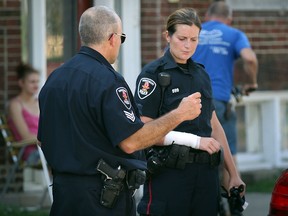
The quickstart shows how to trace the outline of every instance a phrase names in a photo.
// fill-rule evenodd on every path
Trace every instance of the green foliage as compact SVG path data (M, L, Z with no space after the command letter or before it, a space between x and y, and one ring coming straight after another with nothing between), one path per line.
M246 188L246 192L253 192L268 193L272 193L275 183L277 178L275 177L273 178L271 178L263 179L248 183Z
M28 211L27 209L23 209L18 207L2 205L0 205L0 215L3 216L47 216L49 215L49 211L47 210L38 210Z

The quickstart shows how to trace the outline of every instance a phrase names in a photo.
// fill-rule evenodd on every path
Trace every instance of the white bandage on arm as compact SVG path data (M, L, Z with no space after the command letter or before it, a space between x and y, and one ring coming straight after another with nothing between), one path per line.
M170 145L172 144L183 145L194 148L195 149L199 149L200 145L200 141L201 137L198 136L193 134L182 132L175 131L171 131L165 136L163 145Z

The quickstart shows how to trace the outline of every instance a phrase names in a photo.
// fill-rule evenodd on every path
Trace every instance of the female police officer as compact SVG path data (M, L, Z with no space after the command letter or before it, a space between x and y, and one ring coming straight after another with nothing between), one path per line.
M150 177L144 186L144 194L138 206L139 215L168 216L201 216L206 215L213 216L217 215L219 189L218 168L220 161L219 144L223 150L225 166L230 175L230 187L244 184L237 172L222 128L216 116L212 100L211 84L208 75L202 66L192 61L191 57L195 51L201 26L200 20L194 9L184 8L175 11L168 17L166 29L166 37L169 47L162 57L145 66L137 80L135 98L144 122L148 122L168 112L177 107L182 98L194 92L201 92L202 113L195 119L191 121L186 121L181 124L164 138L164 145L171 144L178 144L167 147L155 148L148 151L148 161L152 160L152 172ZM162 167L158 171L156 166Z
M140 149L150 146L183 121L193 119L199 115L201 106L199 93L186 97L176 109L161 118L146 124L140 121L139 113L129 88L123 77L113 69L111 65L117 58L121 44L125 39L125 34L122 33L121 20L113 10L103 6L88 8L80 18L79 29L82 45L79 52L71 59L54 71L49 77L39 95L40 107L40 116L38 138L46 158L53 171L53 202L50 215L57 216L89 216L93 215L126 216L132 216L136 215L135 204L132 197L133 190L141 185L141 174L136 179L139 170L146 169L146 164L141 155Z

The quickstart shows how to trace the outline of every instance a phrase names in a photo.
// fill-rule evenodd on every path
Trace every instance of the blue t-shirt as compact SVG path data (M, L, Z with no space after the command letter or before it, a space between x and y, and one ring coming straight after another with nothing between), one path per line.
M210 77L212 85L213 95L214 99L225 101L229 101L234 78L233 74L234 68L234 62L240 55L241 50L244 48L249 48L251 47L247 37L243 32L235 28L229 26L218 21L209 21L202 24L202 29L200 33L200 37L198 46L192 58L196 62L203 64Z

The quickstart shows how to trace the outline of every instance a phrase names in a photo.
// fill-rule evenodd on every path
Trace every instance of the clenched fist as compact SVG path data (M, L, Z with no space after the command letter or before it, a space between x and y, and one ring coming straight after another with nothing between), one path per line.
M195 119L196 118L200 115L202 106L201 101L201 94L198 92L192 94L187 97L183 98L181 102L176 110L177 111L179 116L182 120L182 121L191 120Z

